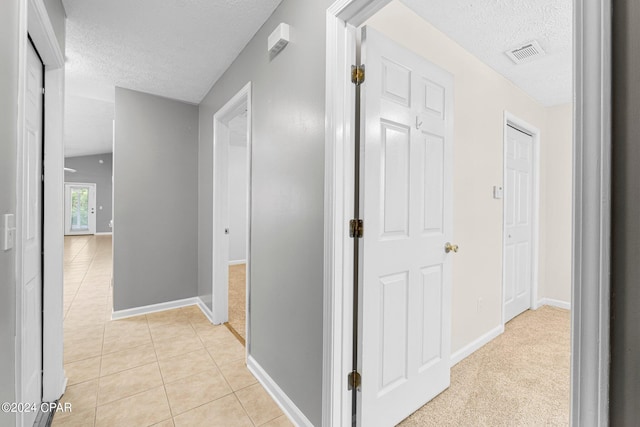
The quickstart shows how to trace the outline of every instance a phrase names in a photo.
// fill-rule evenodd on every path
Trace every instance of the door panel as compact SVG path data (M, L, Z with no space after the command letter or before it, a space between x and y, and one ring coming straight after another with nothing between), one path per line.
M29 44L27 58L27 67L25 117L25 124L21 158L23 176L22 186L23 192L22 211L23 231L21 243L23 258L23 265L21 289L21 357L22 395L19 401L26 403L37 403L41 402L42 358L41 300L42 294L42 143L43 125L42 121L43 107L42 97L43 79L43 66L33 47ZM23 425L33 425L36 413L22 414Z
M508 125L507 130L506 166L505 199L505 285L504 301L505 307L505 322L530 308L532 297L532 231L533 155L533 137Z
M402 125L383 122L381 128L382 146L381 165L382 207L383 228L382 233L382 238L396 238L408 236L409 192L409 160L410 150L409 129Z
M364 231L360 264L362 269L360 310L361 346L359 369L363 377L358 405L360 426L391 426L399 422L449 386L449 374L451 311L451 256L444 252L445 243L452 239L452 206L451 202L453 82L452 76L427 61L366 27L363 31L362 56L367 74L361 89L361 121L364 125L363 131L361 172Z

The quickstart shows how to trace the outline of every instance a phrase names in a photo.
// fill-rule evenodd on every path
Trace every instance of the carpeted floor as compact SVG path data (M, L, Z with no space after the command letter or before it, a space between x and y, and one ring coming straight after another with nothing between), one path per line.
M569 426L570 374L570 311L545 306L535 311L527 311L507 323L504 333L452 368L450 388L414 413L399 425L405 426L511 426Z
M228 296L229 326L246 341L246 264L229 265L229 289Z

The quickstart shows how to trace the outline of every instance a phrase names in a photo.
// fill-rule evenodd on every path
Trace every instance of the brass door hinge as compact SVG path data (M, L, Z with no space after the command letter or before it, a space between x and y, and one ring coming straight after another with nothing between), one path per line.
M353 65L351 69L351 81L356 85L360 85L364 82L365 78L365 66L363 65L357 66Z
M351 221L350 219L349 227L350 231L349 233L350 237L355 238L362 238L363 236L363 220L357 219L352 219Z
M359 389L361 385L361 375L357 371L353 371L348 374L348 389L351 390L355 389Z

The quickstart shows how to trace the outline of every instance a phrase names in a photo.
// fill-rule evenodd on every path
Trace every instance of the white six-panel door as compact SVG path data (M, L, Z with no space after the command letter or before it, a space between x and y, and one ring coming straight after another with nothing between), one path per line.
M533 159L533 137L510 126L507 126L506 149L505 216L505 287L504 298L506 322L531 307L532 269L532 247Z
M369 28L364 28L362 36L362 62L366 68L366 77L361 89L361 119L364 126L362 149L363 169L362 181L364 233L362 241L360 330L361 336L360 366L362 378L358 420L361 426L393 426L448 387L450 382L450 354L452 254L445 253L445 245L452 240L452 209L453 77L448 73Z
M22 396L17 400L23 403L37 404L41 401L42 367L42 330L41 326L42 294L42 143L43 125L42 121L43 107L42 97L43 79L42 64L33 47L29 44L27 60L25 125L21 159L23 175L22 180L23 197L22 218L23 229L21 245L23 253L23 266L21 287L22 357L21 375L22 379ZM23 415L23 426L33 426L37 412L27 412Z

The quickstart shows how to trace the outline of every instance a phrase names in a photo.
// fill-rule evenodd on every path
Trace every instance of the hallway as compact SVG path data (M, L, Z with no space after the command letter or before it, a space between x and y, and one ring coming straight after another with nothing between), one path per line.
M245 349L225 326L212 326L196 306L187 307L114 321L110 320L112 301L111 291L112 251L112 236L79 236L65 238L64 341L65 372L69 382L61 403L71 402L73 412L56 414L53 426L197 426L202 425L223 426L292 426L290 422L245 366Z

